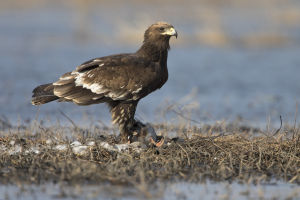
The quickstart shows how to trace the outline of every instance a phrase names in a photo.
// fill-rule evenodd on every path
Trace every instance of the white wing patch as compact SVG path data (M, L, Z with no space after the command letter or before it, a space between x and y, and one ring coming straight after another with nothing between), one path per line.
M59 78L59 80L69 80L74 78L71 74L70 76L62 77Z
M70 74L76 75L75 76L75 85L78 86L83 86L83 79L82 78L84 74L85 76L85 73L81 73L74 71Z
M87 77L91 78L94 77L94 74L89 72L87 72Z
M88 89L94 93L104 95L104 96L112 98L114 100L124 100L128 99L128 96L133 95L131 99L135 100L139 98L137 95L143 88L142 85L135 85L137 89L129 90L123 89L127 86L126 85L122 85L119 90L113 91L109 88L105 87L105 86L98 83L92 82L85 82L85 78L92 78L96 76L96 74L92 72L94 71L89 71L83 72L73 71L70 76L66 77L64 77L65 81L69 79L69 77L75 79L75 85L78 86ZM94 59L93 62L100 62L99 67L106 65L99 59ZM97 99L92 99L95 100Z
M131 92L134 94L137 94L139 92L144 88L141 87Z
M108 91L104 89L102 85L95 83L91 84L83 84L83 87L89 89L93 92L98 94L102 94L107 92Z
M70 80L74 79L74 75L71 74L67 76L60 77L59 80L53 83L54 86L59 86L64 85Z
M103 60L99 59L95 59L92 61L97 62L101 62Z
M86 83L84 82L84 78L85 76L89 77L93 77L95 75L88 72L81 73L79 72L74 71L73 70L72 75L75 75L75 85L78 86L82 86L82 87L90 90L94 93L98 94L102 94L107 97L109 97L115 100L125 100L127 95L129 94L129 92L124 90L120 90L115 92L110 90L109 88L105 88L103 85L96 83Z

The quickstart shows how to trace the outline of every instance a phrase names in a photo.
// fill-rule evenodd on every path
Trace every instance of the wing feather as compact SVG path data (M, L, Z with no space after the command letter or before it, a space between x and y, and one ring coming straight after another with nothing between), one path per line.
M137 100L145 96L154 90L158 88L155 84L161 81L157 78L160 72L158 63L152 63L142 58L138 57L133 54L117 55L99 58L88 61L77 67L74 71L64 74L58 81L53 84L55 86L54 90L54 94L58 96L74 102L81 105L85 105L107 101L118 100Z

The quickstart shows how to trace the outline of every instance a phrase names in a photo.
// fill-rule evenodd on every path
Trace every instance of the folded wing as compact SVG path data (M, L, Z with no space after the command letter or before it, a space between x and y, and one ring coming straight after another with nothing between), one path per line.
M144 96L143 93L147 92L145 86L148 85L149 81L145 72L149 71L150 72L154 70L144 68L145 63L135 62L134 57L133 58L128 55L117 55L113 57L107 57L91 60L77 67L74 71L63 74L57 82L53 83L54 89L54 95L59 96L61 101L72 101L79 105L85 105L113 101L126 101L137 100Z

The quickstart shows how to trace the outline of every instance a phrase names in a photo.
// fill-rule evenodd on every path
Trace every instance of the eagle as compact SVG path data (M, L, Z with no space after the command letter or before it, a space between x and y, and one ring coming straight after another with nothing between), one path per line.
M172 25L165 22L155 22L145 31L142 46L134 53L125 53L96 58L88 61L78 66L73 71L63 74L56 82L45 84L38 86L33 90L32 101L32 105L40 105L57 100L60 102L72 102L78 105L88 105L102 103L106 103L110 109L113 124L118 125L121 139L122 142L131 142L130 139L138 126L145 126L142 123L134 118L137 105L139 100L156 90L161 88L166 82L168 78L167 60L168 56L168 51L170 48L169 41L172 36L177 37L177 32Z

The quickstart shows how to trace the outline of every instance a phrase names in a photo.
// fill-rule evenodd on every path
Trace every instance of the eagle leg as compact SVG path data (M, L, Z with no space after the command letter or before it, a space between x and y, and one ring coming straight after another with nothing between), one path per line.
M120 133L121 141L122 142L126 142L126 144L133 133L134 126L136 122L134 119L136 108L138 101L124 102L113 101L113 102L108 103L110 108L110 111L112 116L112 120L113 124L118 124Z
M144 124L138 120L135 120L134 117L138 101L125 102L121 102L113 101L115 102L110 102L109 105L112 117L113 124L118 124L119 126L120 136L122 144L123 143L131 143L135 141L144 141L147 143L151 143L157 147L158 147L162 146L164 142L164 138L161 136L157 136L153 127L149 124Z

